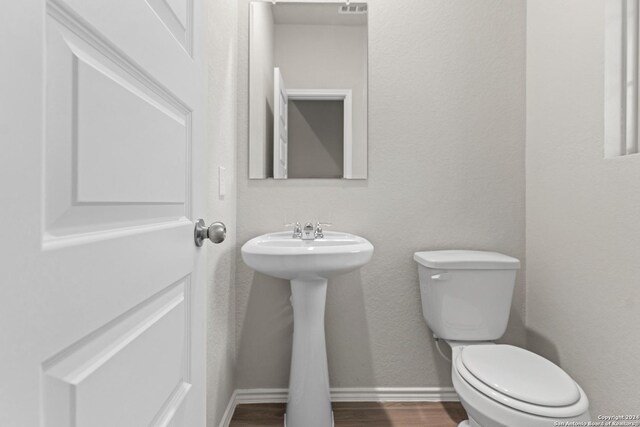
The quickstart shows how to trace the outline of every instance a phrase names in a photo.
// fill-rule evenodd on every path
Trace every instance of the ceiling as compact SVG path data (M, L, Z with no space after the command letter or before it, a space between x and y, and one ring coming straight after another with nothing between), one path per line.
M352 14L344 13L339 13L340 8L346 4L345 2L333 3L301 3L285 2L274 4L273 9L274 23L277 25L334 25L363 26L367 26L367 13ZM365 5L365 3L350 3L351 6Z

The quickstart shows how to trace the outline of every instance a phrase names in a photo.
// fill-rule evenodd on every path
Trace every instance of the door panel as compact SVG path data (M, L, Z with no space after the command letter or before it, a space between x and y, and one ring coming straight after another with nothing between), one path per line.
M203 249L196 249L193 239L194 219L203 215L205 171L204 110L205 102L204 13L202 0L149 1L101 0L90 1L26 0L8 5L0 21L19 41L0 44L13 62L0 86L7 102L16 108L7 111L6 156L0 160L2 205L0 212L0 256L2 267L0 342L8 348L0 354L0 426L120 426L205 426L205 345Z
M190 166L187 156L190 148L190 112L169 94L160 92L154 81L137 78L141 73L113 51L100 52L50 16L48 20L47 57L47 93L46 187L47 241L55 236L114 226L133 225L184 216L189 208L186 204L186 173ZM138 123L153 123L153 126L139 126Z
M160 103L145 99L133 90L115 81L106 73L83 62L79 57L74 75L76 98L73 103L75 130L76 171L75 184L77 188L75 204L98 203L130 203L185 204L185 177L186 117L180 113L172 116L171 111L163 111ZM153 127L140 127L139 123L154 123Z
M204 13L196 14L196 8L200 11L202 0L176 0L175 4L184 3L186 25L184 31L184 44L179 40L172 29L171 18L179 22L173 8L162 0L110 0L91 1L81 0L48 0L49 10L55 10L70 17L110 42L123 57L130 58L143 70L153 76L164 87L168 88L187 104L191 105L193 99L199 96L190 80L185 80L185 76L195 77L196 72L188 58L198 59L194 47L194 37L196 25L201 23L194 18L202 18Z
M181 404L190 387L190 375L187 362L189 329L188 314L190 278L185 278L81 340L44 363L44 396L45 418L51 422L75 414L76 427L141 426L154 425L152 422Z

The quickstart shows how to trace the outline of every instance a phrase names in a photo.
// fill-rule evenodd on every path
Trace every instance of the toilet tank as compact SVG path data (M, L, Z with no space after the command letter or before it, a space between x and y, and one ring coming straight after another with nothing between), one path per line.
M495 252L459 250L416 252L413 256L418 266L423 315L429 327L437 337L447 340L464 341L495 341L504 334L508 321L516 274L520 266L520 260Z

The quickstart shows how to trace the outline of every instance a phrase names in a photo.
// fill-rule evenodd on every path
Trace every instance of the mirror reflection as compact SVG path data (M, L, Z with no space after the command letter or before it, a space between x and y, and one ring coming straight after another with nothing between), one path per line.
M328 178L367 179L367 3L278 3L255 1L250 3L250 97L249 101L250 179Z

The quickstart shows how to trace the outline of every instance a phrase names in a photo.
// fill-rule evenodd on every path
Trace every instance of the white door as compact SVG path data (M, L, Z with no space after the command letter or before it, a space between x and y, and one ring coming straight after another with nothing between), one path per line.
M274 179L286 179L288 175L288 97L287 92L282 74L279 68L275 66L274 71L274 164Z
M0 88L2 153L0 157L0 260L2 283L0 287L0 427L65 426L84 427L205 426L205 292L203 269L204 250L193 245L194 220L203 212L204 152L204 1L196 0L22 0L3 2L0 17Z

